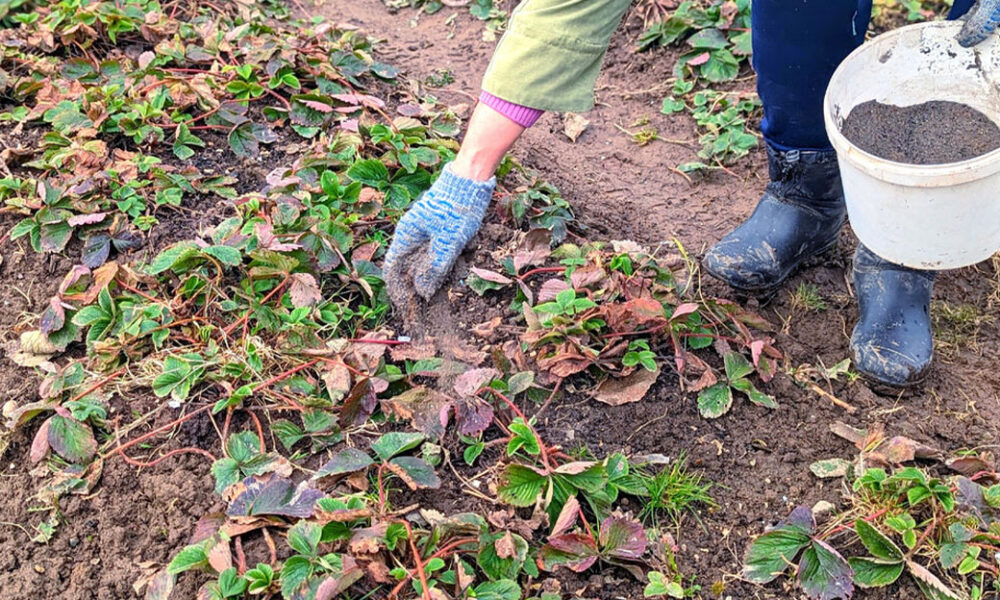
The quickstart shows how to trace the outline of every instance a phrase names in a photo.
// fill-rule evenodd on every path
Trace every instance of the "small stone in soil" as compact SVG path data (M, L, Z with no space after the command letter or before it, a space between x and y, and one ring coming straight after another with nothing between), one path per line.
M870 101L854 107L842 127L842 134L860 148L879 157L898 162L924 165L957 162L983 155L1000 147L1000 127L979 111L964 104L946 101L933 101L906 107L902 107Z

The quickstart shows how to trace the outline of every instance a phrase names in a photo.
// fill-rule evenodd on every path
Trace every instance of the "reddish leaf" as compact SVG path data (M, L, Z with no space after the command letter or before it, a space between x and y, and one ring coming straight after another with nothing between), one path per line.
M543 263L551 254L550 242L551 242L551 232L546 229L533 229L526 234L520 245L513 255L513 264L515 272L520 273L524 267Z
M494 542L494 545L497 556L502 559L508 559L516 557L517 551L512 533L508 531L501 537Z
M222 572L232 566L232 555L228 539L218 536L215 544L209 549L207 553L209 565L218 572Z
M698 312L700 306L696 303L685 303L678 306L674 311L671 317L671 320L676 320L684 316Z
M455 380L454 387L455 392L461 397L471 397L476 395L478 391L500 376L500 372L496 369L487 366L487 368L471 369L462 374Z
M988 454L980 456L963 456L950 458L946 461L946 465L951 469L968 477L971 477L980 473L991 473L995 471L993 463Z
M574 270L570 277L570 283L574 289L578 290L589 287L593 285L607 281L608 275L602 265L594 262L591 262L583 266ZM556 296L553 296L550 300Z
M350 370L343 362L339 360L333 363L328 363L327 369L322 372L321 376L331 401L336 402L343 398L350 391L352 378Z
M486 430L492 422L494 417L494 408L486 402L478 398L464 398L454 402L455 419L458 430L461 435L476 436Z
M315 600L331 600L344 592L360 579L365 574L351 555L344 555L342 560L341 571L339 577L328 577L324 579L316 589Z
M258 247L278 252L286 252L295 250L301 247L299 244L291 243L284 243L280 242L273 232L273 227L268 223L262 222L255 225L254 234L257 238L258 242Z
M431 338L426 338L421 340L391 347L390 354L393 360L399 362L406 360L418 361L437 357L438 352L435 343Z
M385 108L385 103L381 99L369 95L353 93L354 94L349 93L347 94L334 94L330 96L335 99L348 104L365 106L371 108Z
M34 437L29 455L30 460L34 465L44 458L48 453L50 448L48 440L48 434L51 418L44 421Z
M378 250L381 246L376 242L372 242L363 244L354 249L351 254L352 262L363 261L371 261Z
M108 215L104 212L97 212L88 214L74 215L67 220L68 224L74 227L98 223L102 221Z
M575 495L568 498L553 526L550 536L559 536L569 532L577 520L580 509L580 505Z
M303 100L299 100L302 104L312 109L322 113L328 113L333 112L334 108L327 104L319 101L302 99Z
M589 535L578 533L573 533L550 537L548 543L538 551L538 564L541 569L548 571L552 571L559 567L565 567L575 572L583 572L593 565L598 557L598 549L593 539Z
M175 584L175 576L169 573L166 568L159 571L148 581L144 600L168 600Z
M867 430L855 428L842 422L836 422L830 425L830 429L832 433L852 443L861 448L864 441L867 435Z
M476 336L487 340L492 339L497 329L502 324L502 319L500 316L496 316L489 321L477 324L472 328L471 332Z
M91 272L93 282L86 292L64 296L63 300L72 300L79 301L84 305L90 304L94 302L101 291L108 286L118 273L119 265L115 262L109 262Z
M555 473L567 475L578 475L596 466L598 464L594 461L576 461L564 464L554 469Z
M892 464L899 464L912 461L916 458L941 458L940 452L928 446L906 437L902 436L896 436L889 440L879 451Z
M41 332L47 335L53 332L60 330L65 324L65 312L61 301L57 296L53 296L50 300L46 308L41 317L39 328Z
M625 560L640 560L647 547L647 541L644 528L641 524L633 520L620 516L612 516L607 518L601 523L599 535L600 545L604 556Z
M357 383L345 400L341 409L339 421L342 428L360 425L364 423L373 413L377 403L377 398L370 379L365 378Z
M349 543L349 549L352 554L374 554L380 551L381 542L384 538L389 524L383 522L370 527L366 527L359 529L353 530Z
M569 289L571 287L561 278L554 278L548 280L543 283L539 291L537 301L539 303L549 302L555 300L559 292Z
M475 267L470 267L469 271L484 280L503 285L507 285L513 282L511 279L496 272Z
M222 513L218 512L203 515L197 522L188 542L189 545L197 544L215 535L227 521L227 517Z
M311 306L323 300L323 295L313 275L305 273L295 273L291 275L289 289L289 293L292 304L296 307L304 307Z

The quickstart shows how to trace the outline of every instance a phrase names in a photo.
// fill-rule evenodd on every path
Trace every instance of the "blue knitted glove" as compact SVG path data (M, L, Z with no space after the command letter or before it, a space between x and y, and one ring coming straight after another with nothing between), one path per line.
M1000 23L1000 0L978 0L965 17L965 24L957 38L960 45L964 47L970 47L980 43L996 32Z
M387 290L395 303L406 302L412 298L414 291L428 301L441 285L464 248L479 229L496 185L495 177L485 181L476 181L455 175L448 164L444 169L437 181L416 201L398 223L384 263L384 271Z

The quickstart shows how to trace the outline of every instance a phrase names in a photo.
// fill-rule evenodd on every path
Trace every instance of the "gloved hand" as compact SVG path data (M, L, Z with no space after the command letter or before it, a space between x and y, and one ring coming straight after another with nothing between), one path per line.
M1000 0L978 0L964 17L966 23L957 37L958 43L964 47L970 47L980 43L996 32L1000 23Z
M393 240L387 252L383 270L388 293L395 304L408 303L415 293L428 300L440 287L464 248L479 229L496 185L495 177L485 181L477 181L455 175L449 163L444 169L437 181L416 201L398 223Z

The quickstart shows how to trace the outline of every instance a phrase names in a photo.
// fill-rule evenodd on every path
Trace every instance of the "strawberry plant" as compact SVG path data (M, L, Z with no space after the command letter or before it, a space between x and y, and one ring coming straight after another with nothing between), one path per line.
M678 165L677 170L683 173L723 167L745 156L758 145L758 136L753 130L752 123L759 115L761 103L754 92L722 91L713 87L734 80L752 55L749 0L719 0L708 2L684 0L669 16L649 26L639 39L639 50L684 43L691 48L678 59L674 69L675 76L670 95L663 99L661 113L668 115L687 113L693 117L700 132L698 157L702 160Z
M140 586L150 598L165 598L180 576L197 583L199 598L442 597L553 600L540 581L563 570L603 569L632 575L653 597L686 591L673 557L678 548L658 524L712 504L708 484L682 462L663 468L615 451L601 458L555 447L543 439L545 420L524 410L583 390L610 404L639 400L667 367L679 371L684 388L699 393L717 384L745 394L771 375L777 357L763 321L731 303L695 298L680 260L627 243L588 243L573 224L573 210L557 189L511 159L503 162L496 218L523 231L523 240L495 271L474 269L468 286L484 294L499 289L524 320L482 334L504 340L446 360L439 340L409 339L394 332L380 265L395 223L456 152L461 110L444 106L414 83L383 93L400 71L375 59L371 41L358 31L292 20L283 2L34 1L0 6L5 106L0 118L22 144L5 159L12 173L0 180L0 202L17 220L8 238L38 251L62 254L74 263L35 319L25 317L13 361L41 375L37 396L4 405L3 450L11 429L31 429L30 461L37 465L46 516L35 527L39 543L59 536L61 496L93 494L105 465L119 459L138 468L167 467L179 456L205 461L221 512L205 515L166 564L150 564ZM434 491L446 488L499 504L487 515L439 513ZM477 16L499 23L495 5L470 3ZM205 225L197 231L177 218L193 214ZM482 470L472 481L460 463ZM189 442L192 425L208 435Z
M684 42L692 49L682 55L675 66L675 75L680 78L689 73L710 83L717 83L735 79L743 61L752 54L750 35L750 0L700 2L696 0L685 0L679 4L669 17L650 26L639 38L639 49L643 50Z
M686 99L683 90L689 89L685 82L679 81L674 86L674 95L663 99L661 112L668 115L686 111L692 116L703 133L698 140L702 146L697 155L705 162L686 163L678 166L679 171L690 172L725 165L745 156L758 145L758 135L751 131L751 121L759 115L760 101L754 93L705 91L692 92Z
M754 540L745 557L744 578L763 584L781 576L798 561L793 573L809 598L849 598L855 588L878 588L891 585L906 574L930 600L964 598L967 590L971 597L981 598L991 590L1000 592L1000 570L988 557L1000 550L1000 512L987 501L1000 480L990 457L956 455L944 463L962 474L947 479L930 475L925 469L901 465L917 458L941 460L942 453L903 436L886 439L880 427L859 431L837 423L833 432L855 442L860 450L856 469L851 461L824 460L811 466L818 477L845 477L849 483L848 509L833 516L826 528L819 529L808 507L798 507L786 520ZM853 535L868 553L845 558L836 548L849 546L840 539L845 535Z
M527 326L521 340L538 353L538 367L560 378L583 375L596 379L595 397L611 404L638 401L657 379L659 353L667 349L682 376L691 371L699 376L689 387L700 394L698 402L703 415L712 419L726 413L733 402L733 389L744 394L754 403L775 409L775 400L758 390L748 377L756 372L765 383L774 376L779 354L769 337L751 332L750 326L766 332L770 327L765 321L729 302L688 302L683 299L684 288L677 283L684 274L660 266L656 259L637 246L624 243L610 250L602 245L576 246L568 243L550 251L544 230L529 232L511 258L504 260L505 274L474 268L468 285L479 294L517 284L515 307L519 305ZM712 346L723 356L725 381L721 383L715 369L693 352ZM535 291L527 282L529 277L554 273ZM559 261L560 266L538 266L553 258Z

